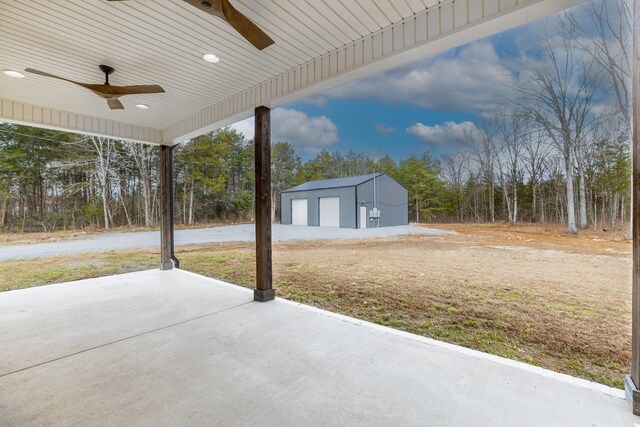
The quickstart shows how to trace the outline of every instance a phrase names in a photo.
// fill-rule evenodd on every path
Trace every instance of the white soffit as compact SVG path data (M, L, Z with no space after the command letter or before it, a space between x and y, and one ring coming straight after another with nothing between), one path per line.
M165 94L122 97L126 110L109 110L104 100L81 88L65 82L27 74L27 78L15 79L0 74L0 119L32 125L154 143L177 143L250 116L257 105L276 107L357 79L390 69L553 13L582 2L577 0L232 0L234 6L263 28L277 43L261 52L246 42L227 24L196 9L181 0L131 0L124 2L108 2L104 0L0 0L0 70L23 70L28 67L87 83L101 83L104 78L96 66L106 64L117 68L109 80L116 85L159 84L166 90ZM212 65L202 60L203 53L216 53L222 60ZM135 104L148 104L150 109L138 110Z

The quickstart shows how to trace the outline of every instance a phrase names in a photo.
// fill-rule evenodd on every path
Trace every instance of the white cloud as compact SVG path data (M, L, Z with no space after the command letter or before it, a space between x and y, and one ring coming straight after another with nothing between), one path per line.
M246 119L236 123L229 127L239 133L243 134L245 138L249 140L253 139L255 132L255 122L253 117Z
M474 132L478 130L474 123L467 121L459 123L451 121L444 122L446 123L429 126L422 123L418 123L406 129L407 133L417 136L421 140L426 144L432 146L441 146L460 145Z
M317 96L312 96L308 98L301 100L301 102L305 103L321 108L327 108L328 105L326 97L319 95L315 95Z
M297 149L314 152L330 146L338 142L338 128L327 116L310 116L304 112L292 109L279 108L272 111L271 120L272 142L289 142ZM250 118L234 124L230 127L243 134L246 139L253 139L254 135L254 118Z
M318 150L334 144L338 141L338 128L329 118L323 115L321 116L310 117L305 113L297 110L281 108L274 110L272 121L272 139L275 141L284 141L289 142L296 148L311 150Z
M504 101L514 83L514 76L496 52L491 43L483 41L471 44L459 50L437 56L426 61L365 80L352 83L330 92L330 96L341 98L375 98L390 102L415 105L427 109L444 111L463 110L470 110L482 113L493 109Z
M377 124L374 124L374 129L377 133L384 134L391 134L396 132L396 128L394 127L379 123L375 123Z

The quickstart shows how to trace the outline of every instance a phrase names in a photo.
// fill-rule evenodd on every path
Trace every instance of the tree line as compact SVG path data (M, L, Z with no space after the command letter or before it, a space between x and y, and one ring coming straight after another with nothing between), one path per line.
M487 124L487 129L469 133L458 150L436 159L426 153L396 162L389 156L375 159L360 153L323 150L311 159L303 162L289 142L279 142L272 145L273 220L280 219L280 191L308 181L380 172L388 173L409 190L409 219L414 222L519 221L566 223L567 211L565 165L563 155L540 133L522 133L519 143L512 116L506 116ZM3 231L46 231L72 229L152 226L158 222L158 147L6 124L0 124L0 225ZM252 221L253 212L253 144L229 128L196 138L175 150L174 183L176 223L192 225L199 223ZM630 153L628 141L622 134L612 138L604 134L592 143L585 159L584 181L588 224L606 228L628 221L630 189ZM508 123L513 139L503 137ZM578 187L580 178L573 176Z
M514 224L523 221L566 224L569 234L586 227L610 228L630 221L630 128L631 114L630 3L626 0L587 3L581 20L566 12L555 20L556 25L542 42L540 51L519 74L510 99L453 142L447 152L436 157L427 151L396 162L390 155L375 159L361 153L323 150L304 162L289 142L275 142L272 147L273 221L280 218L279 192L287 188L312 180L386 172L409 190L409 217L414 222L462 221L506 221ZM154 146L0 123L0 229L4 231L44 231L71 229L152 226L158 222L158 148ZM190 225L218 221L251 221L253 214L253 143L229 128L198 137L175 149L174 185L176 222Z

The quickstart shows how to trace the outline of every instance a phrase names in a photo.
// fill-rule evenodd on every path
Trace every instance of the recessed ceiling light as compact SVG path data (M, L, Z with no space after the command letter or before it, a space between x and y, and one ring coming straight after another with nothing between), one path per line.
M140 109L149 109L149 106L144 104L137 104L136 107Z
M203 59L208 62L212 63L216 63L220 61L220 59L217 55L209 53L203 55Z
M3 73L8 76L10 77L17 78L24 78L25 76L25 75L19 72L11 70L4 70Z

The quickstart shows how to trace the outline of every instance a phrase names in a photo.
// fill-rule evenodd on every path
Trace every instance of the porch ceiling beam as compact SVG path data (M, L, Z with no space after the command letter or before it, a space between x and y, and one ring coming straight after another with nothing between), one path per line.
M262 105L275 108L311 95L319 93L349 82L398 67L463 44L474 41L565 9L585 1L583 0L454 0L438 3L413 16L361 38L252 87L169 126L163 130L166 143L179 143L201 134L215 130L251 116L256 107Z
M0 98L0 121L82 134L87 134L144 143L159 144L163 142L163 135L161 130L78 114L24 103Z

